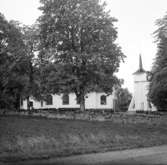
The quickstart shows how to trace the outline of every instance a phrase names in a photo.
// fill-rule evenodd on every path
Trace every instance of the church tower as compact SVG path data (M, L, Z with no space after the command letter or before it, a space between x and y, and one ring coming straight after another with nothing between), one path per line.
M148 98L147 96L149 88L149 82L147 78L147 73L143 68L142 59L140 54L139 56L139 69L135 72L133 73L134 79L134 91L132 99L130 104L129 107L128 111L154 111L156 110L154 106L149 102L148 103Z

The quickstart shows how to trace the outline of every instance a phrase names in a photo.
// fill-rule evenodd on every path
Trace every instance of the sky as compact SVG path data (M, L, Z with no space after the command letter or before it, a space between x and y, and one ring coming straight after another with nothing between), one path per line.
M117 76L124 79L124 83L123 87L128 88L130 92L133 92L133 78L132 74L138 69L139 55L140 53L142 57L144 69L148 71L151 70L152 64L154 60L157 49L154 36L153 37L153 32L158 28L155 24L156 20L163 17L167 11L167 0L105 0L107 4L107 9L110 9L111 16L117 18L118 22L114 24L117 28L118 34L118 38L116 42L122 47L122 52L126 55L125 62L121 64ZM29 25L33 24L38 17L39 17L41 13L38 9L40 5L39 0L0 0L0 12L4 14L7 19L9 20L13 19L23 23Z

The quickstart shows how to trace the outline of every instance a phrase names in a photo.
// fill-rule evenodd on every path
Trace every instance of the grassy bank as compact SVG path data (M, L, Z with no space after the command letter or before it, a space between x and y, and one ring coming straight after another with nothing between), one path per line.
M42 118L36 117L8 116L4 117L0 116L0 159L5 159L9 160L47 157L58 156L63 156L67 155L84 153L97 152L102 152L106 151L140 147L158 145L163 144L167 144L167 117L165 116L132 115L128 115L124 116L113 116L113 120L100 122L94 121L85 121L59 120Z

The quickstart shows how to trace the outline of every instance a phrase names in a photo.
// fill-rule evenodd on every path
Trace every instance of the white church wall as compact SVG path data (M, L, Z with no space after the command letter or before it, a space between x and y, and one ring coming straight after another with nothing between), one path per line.
M134 87L135 86L134 92L135 100L135 109L138 110L148 110L148 103L147 99L148 89L148 82L137 82L139 83L135 83Z
M63 101L62 100L63 94L60 95L57 99L58 104L57 108L79 108L79 104L77 104L77 102L76 97L74 93L70 93L69 96L69 104L63 105Z
M40 105L37 107L36 108L34 104L34 108L38 109L43 108L41 109L50 108L56 108L57 106L57 100L55 99L56 95L52 95L53 100L53 104L51 105L47 105L45 101L43 101L43 105L42 106L40 101ZM37 102L33 100L33 103Z
M108 96L104 93L96 93L96 109L113 109L113 95L108 95ZM105 95L106 97L106 104L104 105L101 104L101 100L100 99L102 95Z
M33 106L39 108L37 107L41 107L40 102L36 100L35 100L32 98L31 98L28 100L33 102ZM27 100L23 100L23 103L20 108L23 109L27 109Z
M146 77L146 73L138 73L140 74L136 74L132 75L134 76L134 82L138 82L147 81Z
M88 93L86 96L85 101L85 107L88 109L92 109L96 108L96 93L94 92L90 92L92 93Z
M112 109L113 107L113 95L106 96L106 94L105 93L101 93L91 92L92 93L88 93L85 98L85 105L86 109ZM53 100L53 104L51 105L46 105L46 103L44 100L42 105L41 102L33 99L34 98L30 98L30 102L31 100L33 103L33 107L36 109L41 109L56 108L54 109L63 108L79 108L80 106L77 102L75 93L70 93L69 96L69 104L63 105L63 103L62 98L63 94L57 95L58 94L52 95ZM106 97L106 104L104 105L101 104L101 100L100 100L102 95L105 95ZM23 106L22 104L21 109L27 109L27 102L25 99L23 102Z
M24 100L23 99L22 104L20 107L22 109L27 109L27 102L28 101Z

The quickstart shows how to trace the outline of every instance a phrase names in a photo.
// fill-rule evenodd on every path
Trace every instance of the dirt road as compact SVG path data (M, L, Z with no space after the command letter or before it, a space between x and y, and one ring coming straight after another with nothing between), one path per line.
M167 146L160 146L156 147L152 147L148 148L136 149L120 151L102 153L92 154L88 154L75 156L60 158L56 158L45 160L31 160L24 162L20 162L10 163L10 165L16 165L14 164L21 165L167 165Z

